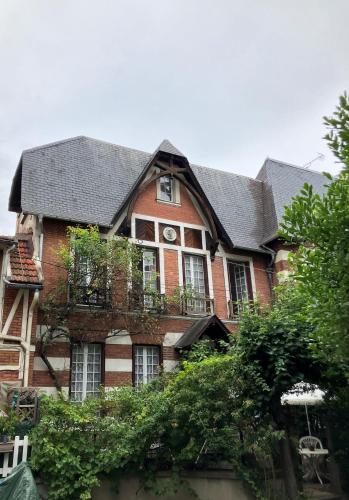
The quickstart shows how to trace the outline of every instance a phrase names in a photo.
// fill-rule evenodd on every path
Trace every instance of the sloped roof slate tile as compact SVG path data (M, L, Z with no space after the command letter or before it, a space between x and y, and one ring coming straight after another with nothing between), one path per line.
M9 205L11 210L43 215L49 217L75 222L95 224L105 227L110 227L115 216L154 154L80 136L24 151L14 179ZM261 245L274 237L282 217L283 209L299 191L305 182L313 184L316 192L323 193L327 179L320 173L295 167L285 163L267 159L256 179L216 169L190 164L192 170L223 227L235 247L261 251ZM156 150L183 156L181 152L165 139Z

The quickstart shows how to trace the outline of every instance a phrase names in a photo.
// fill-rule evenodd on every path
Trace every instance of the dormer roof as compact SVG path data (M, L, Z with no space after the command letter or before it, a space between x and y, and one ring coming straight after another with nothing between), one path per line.
M162 152L170 154L176 156L185 158L185 157L169 140L165 139L161 142L161 143L156 150L156 152Z

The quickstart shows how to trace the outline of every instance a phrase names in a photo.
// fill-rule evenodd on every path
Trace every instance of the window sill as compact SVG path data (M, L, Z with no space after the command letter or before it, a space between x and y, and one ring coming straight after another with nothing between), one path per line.
M162 200L158 198L156 198L156 200L157 202L162 204L169 205L176 207L181 207L181 203L173 202Z

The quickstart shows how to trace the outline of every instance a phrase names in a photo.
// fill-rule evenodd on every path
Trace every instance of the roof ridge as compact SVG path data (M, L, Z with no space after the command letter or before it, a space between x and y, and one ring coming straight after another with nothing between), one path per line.
M190 163L190 166L192 166L205 169L210 170L221 172L228 174L233 175L237 177L242 177L258 182L262 183L264 182L260 180L252 177L225 170L217 168L209 167L192 163Z
M85 136L80 135L82 136L77 136L57 141L52 142L42 145L30 148L24 149L22 153L26 153L36 151L43 149L53 147L62 144L75 141L78 139L88 138Z
M267 161L271 161L279 164L294 168L308 172L315 173L319 175L323 176L323 172L315 171L317 170L310 169L293 164L283 161L267 157L262 167L263 168Z

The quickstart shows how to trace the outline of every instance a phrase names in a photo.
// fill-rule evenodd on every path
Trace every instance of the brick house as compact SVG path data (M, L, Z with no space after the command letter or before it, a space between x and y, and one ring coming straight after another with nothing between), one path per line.
M54 369L58 371L64 388L75 401L97 391L100 384L108 388L125 384L145 383L156 375L160 363L165 371L173 369L178 359L180 348L188 347L202 337L220 338L236 329L238 313L243 302L257 298L263 303L270 301L272 285L278 272L287 272L287 256L289 251L277 237L277 231L285 206L306 182L313 185L315 192L323 192L326 179L322 174L270 159L265 161L256 179L193 164L175 147L165 139L152 154L84 137L76 137L24 151L14 176L8 209L17 213L16 237L0 237L1 282L0 287L0 381L11 385L38 387L50 393L55 391L52 379L36 348L36 340L45 326L38 306L46 294L57 286L60 272L56 250L61 242L67 242L67 226L93 224L98 226L105 239L119 234L126 235L136 244L142 246L144 281L154 269L159 274L155 285L161 294L171 294L177 288L190 284L200 297L176 314L163 313L159 321L159 333L156 343L145 335L122 335L106 339L108 326L101 324L99 333L91 334L91 342L71 346L66 342L58 342L49 348L49 359ZM89 313L82 305L81 316L85 321Z

